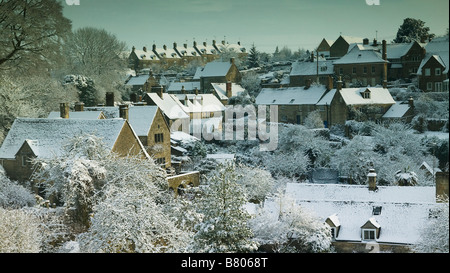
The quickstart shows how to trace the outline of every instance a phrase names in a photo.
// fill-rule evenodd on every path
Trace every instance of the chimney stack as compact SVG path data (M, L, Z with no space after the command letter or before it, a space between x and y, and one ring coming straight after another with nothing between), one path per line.
M199 91L197 87L195 89L195 95L198 95L199 93Z
M339 80L337 82L337 91L340 91L342 89L342 85L343 85L341 77L339 77Z
M414 100L411 96L408 100L408 104L410 108L414 108Z
M145 52L147 52L147 49L144 45L143 50Z
M78 112L83 112L84 110L84 103L82 102L76 102L75 105L75 111Z
M377 39L374 39L373 42L373 46L377 46L378 44L377 43Z
M177 43L175 41L173 44L173 49L177 49Z
M152 86L152 92L157 93L160 98L163 99L163 87L160 85L156 85L158 86Z
M235 63L235 58L233 57L231 58L230 59L230 63L233 64Z
M310 88L311 86L311 80L309 77L307 80L306 78L305 85L305 89L304 87L305 90Z
M183 85L181 89L182 94L186 94L186 91L184 85Z
M165 45L163 45L163 49L166 50L167 50L167 46Z
M233 97L232 96L232 83L229 81L227 81L226 86L226 96L229 98Z
M122 105L119 105L119 114L120 118L124 119L128 121L129 119L129 112L128 105L124 104L120 104Z
M368 38L364 38L363 41L363 45L368 45L369 43L369 39Z
M443 198L448 198L449 196L449 173L447 172L438 171L435 175L436 185L436 202L444 202Z
M333 78L330 76L328 76L328 84L327 89L328 91L333 89L334 88L333 83Z
M383 88L386 89L387 87L387 45L386 40L383 40L382 43L382 54L384 62L383 67Z
M106 95L106 106L114 106L114 93L112 92L107 92Z
M152 47L152 51L155 52L156 50L156 44L153 44Z
M64 119L68 119L69 117L69 112L70 108L69 107L69 103L60 103L60 117Z
M369 191L376 191L378 189L376 185L376 179L377 175L374 169L370 169L368 175L367 174L369 189Z

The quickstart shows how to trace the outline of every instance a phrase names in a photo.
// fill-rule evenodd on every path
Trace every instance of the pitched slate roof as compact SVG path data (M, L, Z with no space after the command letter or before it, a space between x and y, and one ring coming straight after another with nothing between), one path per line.
M70 139L81 134L92 134L102 138L105 145L112 149L126 121L122 119L93 119L89 120L77 119L39 119L17 118L14 122L0 149L0 158L9 159L14 159L16 154L27 139L31 147L38 157L50 157L53 155L60 155L63 147L67 142Z
M292 68L290 74L290 76L301 76L316 75L318 71L319 76L320 75L329 75L334 73L334 70L333 61L329 60L319 59L319 68L317 71L317 61L312 62L310 61L299 61L295 62L292 64Z
M163 93L163 99L156 93L147 93L146 96L148 96L161 110L169 119L173 120L180 119L189 118L189 117L183 110L170 94L166 93Z
M373 50L360 50L360 48L356 46L355 46L345 55L341 58L335 61L333 65L344 64L348 64L369 63L381 63L388 62L383 60L381 53Z
M197 69L196 74L195 74L193 79L199 79L203 77L219 77L226 76L231 67L231 63L229 62L208 62L203 69Z
M147 75L143 75L133 76L127 81L125 85L130 86L143 86L149 78L150 77L147 73Z
M159 59L157 55L151 51L147 50L148 51L140 50L135 49L134 52L139 60L159 60Z
M388 89L375 87L364 87L362 88L343 88L340 92L342 97L347 105L357 105L378 104L396 104L390 93ZM370 92L370 98L364 99L361 93L367 90L371 91Z
M383 118L400 118L404 117L404 116L410 108L409 104L408 103L396 102L395 104L391 106L388 110L383 116Z
M326 90L325 86L319 85L313 85L308 89L304 89L304 87L273 88L263 88L255 100L256 104L267 105L314 105L319 102Z
M411 244L420 238L420 232L423 224L427 222L430 210L438 206L435 195L435 187L425 187L417 186L413 187L379 186L377 192L369 191L367 186L353 185L323 184L295 183L288 183L286 187L287 198L291 198L297 205L310 210L323 221L332 216L341 227L336 241L361 241L361 227L369 221L382 228L377 242ZM373 215L373 209L378 206L382 207L380 215Z
M185 92L191 92L195 90L196 87L199 91L200 89L200 82L196 81L194 82L171 82L168 87L167 90L168 93L175 92L181 93L182 88L184 85L184 89L187 91Z
M69 118L72 119L99 119L103 117L105 117L102 111L77 111L73 112L69 112ZM52 112L50 112L47 118L61 118L60 116L60 112L56 111Z
M431 59L429 58L434 58L443 65L446 69L441 73L445 74L448 73L449 67L450 66L449 61L449 36L439 37L434 39L428 43L425 47L426 55L422 61L418 70L418 75L421 75L422 71L422 67Z

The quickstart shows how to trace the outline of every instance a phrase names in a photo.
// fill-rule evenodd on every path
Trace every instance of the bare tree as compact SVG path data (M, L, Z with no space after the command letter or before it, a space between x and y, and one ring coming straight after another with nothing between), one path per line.
M71 21L63 16L61 3L56 0L0 0L0 69L38 69L42 71L42 67L49 67L59 60L60 52L62 41L70 31L71 27Z

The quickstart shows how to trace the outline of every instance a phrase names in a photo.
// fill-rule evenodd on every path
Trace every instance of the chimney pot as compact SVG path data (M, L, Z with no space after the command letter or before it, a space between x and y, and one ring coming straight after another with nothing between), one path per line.
M411 96L408 101L408 103L409 107L414 108L414 100Z
M368 45L369 43L369 39L368 38L364 38L363 41L363 45Z
M342 85L343 85L341 77L339 77L339 80L337 82L337 91L340 91L342 89Z

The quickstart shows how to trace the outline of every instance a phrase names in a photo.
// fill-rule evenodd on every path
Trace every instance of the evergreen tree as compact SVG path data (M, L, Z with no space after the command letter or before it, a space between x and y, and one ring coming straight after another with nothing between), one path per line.
M209 177L209 183L205 188L204 195L200 203L200 212L204 215L202 223L196 225L196 232L190 251L195 252L220 253L243 253L255 251L258 245L250 239L254 236L247 224L250 216L243 207L246 202L246 198L243 187L237 183L238 179L238 174L234 170L235 168L234 163L228 163L224 165L219 165L218 170Z
M260 67L260 58L259 53L256 49L255 45L253 44L250 50L248 60L248 67L251 68Z
M399 28L395 40L394 38L394 43L408 43L414 41L426 41L435 37L435 34L429 33L430 29L429 27L425 27L425 22L419 19L406 18L403 23Z

